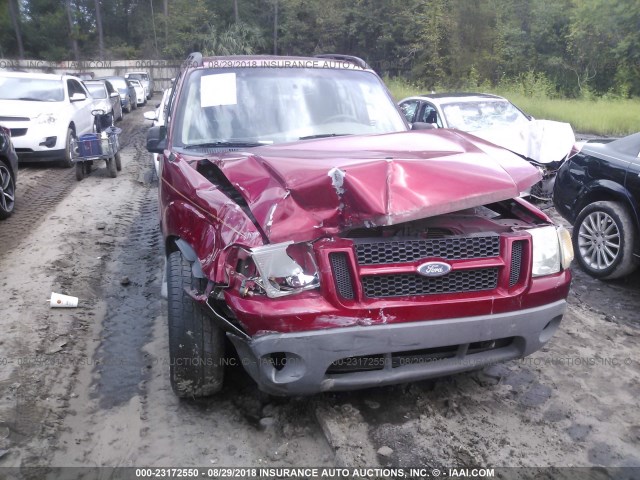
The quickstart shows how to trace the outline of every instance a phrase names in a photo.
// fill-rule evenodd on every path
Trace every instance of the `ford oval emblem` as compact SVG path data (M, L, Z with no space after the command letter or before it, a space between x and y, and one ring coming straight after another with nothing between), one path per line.
M423 276L430 277L435 277L442 276L447 274L451 271L451 267L449 264L442 262L427 262L422 264L417 267L417 273Z

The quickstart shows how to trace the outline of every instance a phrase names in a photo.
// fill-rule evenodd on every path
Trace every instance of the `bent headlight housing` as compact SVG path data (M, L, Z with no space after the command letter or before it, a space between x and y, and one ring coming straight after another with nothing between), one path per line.
M275 298L294 294L320 287L317 267L314 260L311 245L305 243L295 244L291 241L282 243L267 245L251 249L251 256L259 275L258 283L264 290L268 297Z
M532 273L533 277L543 276L557 273L564 269L568 268L573 258L573 251L570 234L564 227L547 226L528 230L532 237L532 249L533 253L532 268Z

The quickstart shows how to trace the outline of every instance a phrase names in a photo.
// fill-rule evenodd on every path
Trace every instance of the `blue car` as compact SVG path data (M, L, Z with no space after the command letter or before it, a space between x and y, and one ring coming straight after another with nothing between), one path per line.
M102 77L98 80L108 80L117 91L119 92L123 111L128 113L137 108L136 94L135 89L129 81L123 77L117 76L111 76L107 77Z

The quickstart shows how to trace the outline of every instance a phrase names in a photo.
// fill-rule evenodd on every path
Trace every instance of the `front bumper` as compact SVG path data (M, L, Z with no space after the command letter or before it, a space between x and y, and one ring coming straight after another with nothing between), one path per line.
M32 121L22 121L20 122L6 122L5 126L11 129L12 133L12 142L19 159L31 161L36 160L44 160L42 161L61 159L65 157L67 127L59 122L55 125L41 124L37 124Z
M524 357L541 348L555 334L566 308L566 300L560 300L546 305L512 312L442 320L367 326L354 326L302 332L266 334L247 340L228 334L235 346L244 367L257 383L260 389L273 395L288 395L309 394L325 391L351 390L428 379L475 369L494 363ZM336 371L336 366L355 366L359 368ZM328 372L333 363L334 369Z

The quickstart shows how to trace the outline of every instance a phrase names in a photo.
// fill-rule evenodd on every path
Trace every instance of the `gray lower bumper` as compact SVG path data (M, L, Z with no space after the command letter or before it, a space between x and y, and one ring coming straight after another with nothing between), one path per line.
M247 341L229 333L244 366L264 392L278 395L312 394L323 391L349 390L421 380L479 368L485 365L526 356L541 348L555 334L566 308L565 300L540 307L509 313L452 319L399 324L337 328L315 331L281 334L267 334ZM333 361L343 365L353 362L353 357L383 355L381 357L358 360L358 365L379 368L375 370L335 373L326 373ZM439 358L430 351L423 355L396 354L400 352L417 352L440 347L454 347L456 353L448 358ZM512 341L498 343L495 348L473 351L473 344L511 338ZM272 353L278 354L275 358L281 360L274 365Z

